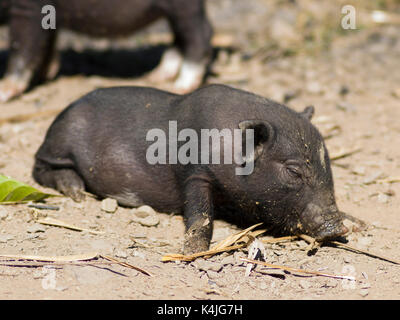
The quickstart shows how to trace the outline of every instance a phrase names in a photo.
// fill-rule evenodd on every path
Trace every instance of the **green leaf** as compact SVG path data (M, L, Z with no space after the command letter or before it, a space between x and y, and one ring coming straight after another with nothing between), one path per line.
M39 201L49 197L59 196L58 195L52 194L44 193L30 186L0 174L0 203L14 203L32 201Z

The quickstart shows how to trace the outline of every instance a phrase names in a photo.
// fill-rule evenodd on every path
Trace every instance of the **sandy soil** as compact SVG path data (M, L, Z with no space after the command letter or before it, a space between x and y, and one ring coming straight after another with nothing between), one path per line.
M246 250L214 256L207 261L200 259L190 263L163 263L160 258L167 253L178 253L182 249L184 228L181 215L157 214L159 223L152 227L143 226L136 218L132 209L119 207L114 214L101 211L101 201L89 197L80 204L66 198L52 199L47 202L60 207L59 211L33 210L25 205L0 206L0 254L22 254L58 256L96 252L113 257L149 271L152 277L119 265L90 265L35 268L0 266L0 299L400 299L400 266L388 262L330 246L323 246L313 255L307 255L307 243L302 240L266 245L267 262L335 274L349 274L357 277L355 282L314 276L300 276L258 267L248 277L244 277L246 266L239 258L247 255ZM311 104L316 107L314 122L324 135L331 157L353 151L358 152L333 162L333 169L338 207L369 223L368 230L347 236L350 245L400 261L400 182L400 71L400 25L385 25L346 31L342 36L332 38L329 49L300 51L295 54L270 49L268 45L274 42L273 33L265 33L277 20L267 18L277 7L274 1L210 1L208 8L215 28L233 48L219 48L208 83L223 83L254 92L287 104L298 111ZM165 24L159 23L148 31L111 43L105 39L96 41L66 33L59 40L63 49L61 73L55 80L39 86L22 97L1 106L1 118L59 110L82 95L98 87L121 85L148 85L142 74L156 64L163 47L148 45L164 38ZM31 178L32 158L56 114L14 123L2 123L0 127L0 172L44 190ZM105 232L96 234L37 224L34 219L37 215L52 217L88 229ZM220 240L239 230L236 226L217 219L212 242ZM7 48L4 28L0 36L0 48ZM288 29L286 38L282 36L283 49L285 40L296 34ZM4 68L5 52L0 54L0 69ZM290 7L279 21L297 10ZM161 84L159 88L170 89L170 84Z

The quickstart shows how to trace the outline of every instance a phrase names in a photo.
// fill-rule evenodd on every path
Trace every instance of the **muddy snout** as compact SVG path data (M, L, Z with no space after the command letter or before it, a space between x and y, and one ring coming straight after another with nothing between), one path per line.
M345 234L349 231L347 227L343 224L344 214L337 209L336 206L332 206L324 210L320 206L313 204L309 204L307 207L306 212L304 216L305 220L304 222L304 226L308 234L320 241L325 240L336 238Z

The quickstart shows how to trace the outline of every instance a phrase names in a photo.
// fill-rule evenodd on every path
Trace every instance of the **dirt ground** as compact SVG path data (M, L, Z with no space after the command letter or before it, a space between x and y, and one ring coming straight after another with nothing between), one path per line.
M340 209L366 221L369 225L368 230L347 235L349 245L400 261L400 67L400 24L377 25L364 23L355 30L324 32L340 26L340 1L304 1L305 8L290 1L236 0L215 0L208 3L209 14L218 36L216 55L207 83L223 83L283 102L297 111L314 104L316 111L313 121L325 137L333 163L336 197ZM155 226L145 226L136 217L132 209L119 207L113 214L101 211L101 201L89 197L81 204L66 198L50 199L47 203L58 206L59 211L33 210L24 204L0 206L0 254L19 254L59 256L96 252L114 257L150 272L152 277L119 265L65 265L61 267L15 267L0 265L0 299L330 299L400 299L400 265L330 246L323 246L312 255L307 254L308 244L302 240L266 245L267 262L291 267L355 276L356 281L352 281L313 276L299 276L258 266L249 276L245 278L246 265L238 258L247 256L247 250L220 254L207 260L199 259L190 263L160 262L164 254L182 252L184 225L180 215L158 213ZM68 33L61 34L62 62L61 72L55 80L41 85L14 101L1 105L1 118L60 110L82 95L98 87L121 85L149 85L143 74L155 65L164 47L154 44L169 37L163 22L130 38L115 41L93 40ZM23 121L2 123L0 127L0 172L46 191L54 191L37 185L31 176L33 157L56 113ZM317 33L322 22L317 19L310 29L301 29L296 23L299 14L322 11L326 6L334 13L331 24L324 25L327 29ZM98 234L42 225L35 222L36 215L52 217L84 228L104 232ZM235 226L217 219L212 242L223 239L240 230ZM4 27L0 32L0 48L6 49L6 32ZM0 55L0 69L4 69L5 55L5 50ZM164 89L171 89L171 84L158 85Z

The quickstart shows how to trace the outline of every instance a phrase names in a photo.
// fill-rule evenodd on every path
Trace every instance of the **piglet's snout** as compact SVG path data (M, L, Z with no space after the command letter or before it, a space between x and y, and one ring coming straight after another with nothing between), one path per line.
M319 240L325 240L335 238L343 235L349 232L348 228L343 224L343 214L336 209L330 208L327 210L322 209L320 206L313 204L309 204L307 207L307 213L305 216L305 223L310 234Z

